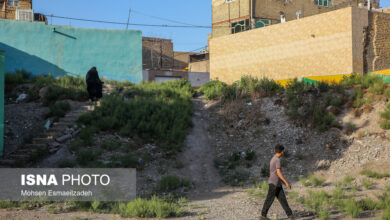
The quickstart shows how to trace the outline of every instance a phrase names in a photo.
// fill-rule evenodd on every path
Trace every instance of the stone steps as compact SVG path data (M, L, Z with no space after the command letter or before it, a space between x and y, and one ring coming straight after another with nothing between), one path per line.
M40 150L48 150L51 155L58 151L61 147L60 143L55 143L61 138L61 143L64 142L65 143L70 138L63 138L67 136L73 137L65 132L69 129L74 126L79 118L83 113L93 111L96 106L88 104L89 105L82 105L77 109L68 113L65 117L60 119L60 121L53 123L51 128L50 128L38 137L33 138L32 144L28 144L24 145L17 149L15 151L8 155L4 159L0 159L0 167L11 167L23 165L27 165L30 162L32 155ZM77 131L73 135L77 135Z

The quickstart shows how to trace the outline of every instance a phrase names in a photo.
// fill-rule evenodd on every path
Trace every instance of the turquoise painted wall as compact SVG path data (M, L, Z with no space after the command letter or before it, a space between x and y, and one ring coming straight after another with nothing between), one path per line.
M17 69L23 68L31 72L35 75L46 74L50 73L54 76L61 76L65 75L80 76L84 77L87 72L92 66L96 66L99 72L100 77L105 76L109 79L122 80L128 80L132 82L140 82L142 79L142 31L124 30L96 29L79 28L45 25L44 23L15 21L7 20L0 20L0 50L4 50L6 54L5 72L13 72Z
M0 51L0 156L4 155L3 154L4 144L3 145L4 129L4 69L5 59L5 55L4 51Z

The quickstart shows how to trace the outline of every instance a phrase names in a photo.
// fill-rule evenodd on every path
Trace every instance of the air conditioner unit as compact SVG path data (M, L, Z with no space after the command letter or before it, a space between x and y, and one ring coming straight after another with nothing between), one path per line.
M33 22L34 20L34 14L33 10L29 9L30 10L21 9L17 9L16 12L16 20L26 21Z

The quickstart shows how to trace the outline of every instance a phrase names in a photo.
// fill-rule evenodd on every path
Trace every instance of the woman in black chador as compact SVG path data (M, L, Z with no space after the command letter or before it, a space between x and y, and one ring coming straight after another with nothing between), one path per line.
M89 94L89 98L93 101L96 101L102 97L102 87L103 83L99 78L99 76L96 67L92 67L88 72L86 76L87 90Z

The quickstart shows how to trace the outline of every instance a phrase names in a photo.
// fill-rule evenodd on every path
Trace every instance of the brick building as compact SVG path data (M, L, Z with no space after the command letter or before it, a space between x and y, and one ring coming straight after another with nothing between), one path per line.
M17 20L19 18L22 20L33 20L34 16L33 12L32 11L32 0L0 0L0 18L3 19Z
M260 78L265 77L280 81L282 84L294 78L304 78L317 81L336 82L340 80L346 75L356 73L378 73L383 75L390 76L390 31L390 13L382 12L382 9L374 10L369 10L365 7L358 7L352 6L283 23L234 34L211 38L209 42L210 58L210 78L218 78L225 82L230 83L238 80L245 75L250 75Z
M232 34L255 28L259 28L279 23L281 22L281 16L283 15L287 21L289 21L318 14L352 6L358 6L362 7L367 5L367 0L212 0L212 33L211 38ZM371 8L379 8L379 0L371 0Z
M199 54L192 52L184 52L174 51L173 44L170 39L143 37L142 42L143 48L142 52L143 62L143 70L180 70L188 67L189 63L189 55Z

